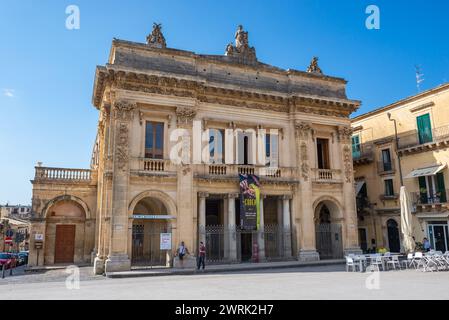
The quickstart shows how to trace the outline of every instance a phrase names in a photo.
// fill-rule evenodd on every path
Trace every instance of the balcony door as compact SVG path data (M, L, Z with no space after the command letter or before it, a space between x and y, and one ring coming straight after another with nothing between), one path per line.
M147 121L146 123L145 140L145 158L156 159L163 159L164 133L164 123Z
M316 143L317 147L317 161L318 169L330 169L329 148L329 140L327 139L322 139L318 138Z
M431 126L430 119L430 115L428 114L423 114L425 115L418 116L417 119L418 137L420 145L421 144L422 144L434 141L433 140Z
M419 177L420 201L425 204L430 203L439 203L447 201L446 194L444 178L443 172L440 172L435 175L425 176Z
M391 156L390 149L383 149L382 152L382 161L383 171L391 171L392 169Z
M246 165L255 165L255 134L250 133L246 132L238 132L237 137L237 154L236 158L237 160L237 164Z

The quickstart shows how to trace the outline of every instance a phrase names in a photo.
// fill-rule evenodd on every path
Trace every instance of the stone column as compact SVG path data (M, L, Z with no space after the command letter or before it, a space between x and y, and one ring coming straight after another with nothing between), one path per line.
M341 145L343 169L344 174L343 181L344 213L343 211L344 222L343 227L345 231L344 234L344 254L354 253L361 254L362 252L358 244L357 215L355 197L355 192L353 182L353 169L352 152L350 144L351 143L352 129L344 126L338 128L338 139Z
M202 192L201 192L197 195L199 195L199 201L198 222L198 226L199 242L201 242L205 243L206 239L206 198L208 197L208 193Z
M260 198L260 215L258 235L257 244L258 242L258 249L259 261L261 262L265 260L265 244L264 223L264 207L263 205L265 196L261 195Z
M128 212L128 196L129 174L129 163L130 157L129 146L131 123L136 105L125 101L119 101L114 103L113 116L113 167L111 224L109 253L105 265L105 271L109 272L130 270L131 262L127 253L128 247L128 232L128 225L129 221Z
M312 201L313 197L312 190L312 179L309 161L309 154L314 154L315 148L313 141L311 124L300 122L295 122L296 153L298 161L298 169L300 176L300 187L301 203L300 208L301 214L299 232L299 248L298 259L301 261L314 261L319 260L319 255L316 250L314 215L314 210ZM310 160L314 161L313 156Z
M284 242L284 257L289 258L292 256L291 251L291 237L290 206L290 202L291 196L287 195L284 195L282 199L283 201L283 230L284 238L283 236Z
M227 232L224 233L228 235L225 239L226 242L227 240L229 253L228 257L230 261L237 261L237 255L236 228L236 224L235 199L239 195L232 193L227 195L227 206L228 210L227 215L228 213L227 222Z

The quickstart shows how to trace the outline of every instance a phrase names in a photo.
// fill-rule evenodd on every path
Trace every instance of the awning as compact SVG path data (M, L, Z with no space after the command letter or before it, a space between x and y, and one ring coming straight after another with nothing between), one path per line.
M356 184L356 196L358 195L362 188L365 183L365 181L357 181Z
M441 165L436 165L428 167L417 169L414 170L408 174L405 178L407 179L411 178L415 178L423 176L428 176L435 175L444 169L447 165L448 164L445 164Z

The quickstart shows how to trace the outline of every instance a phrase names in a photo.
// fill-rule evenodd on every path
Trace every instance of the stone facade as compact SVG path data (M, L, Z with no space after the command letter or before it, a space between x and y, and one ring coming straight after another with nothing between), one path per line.
M357 200L358 208L360 242L364 249L383 248L394 251L403 249L402 240L399 193L401 185L401 171L404 185L410 196L412 204L413 232L416 242L421 242L425 236L432 242L434 247L444 251L449 249L449 236L447 232L448 214L447 191L445 187L449 185L449 174L446 165L449 159L448 147L449 139L449 115L447 111L449 100L449 85L445 84L440 86L393 103L387 106L356 117L352 120L353 136L353 151L355 184L358 188ZM388 119L396 120L398 148L396 148L394 122ZM441 239L433 239L435 233L440 233ZM388 182L392 184L392 190L386 190ZM423 128L423 123L427 123L428 127ZM426 168L431 171L420 171Z
M36 215L32 233L45 233L50 222L48 211L62 195L85 211L85 220L77 216L85 226L84 236L76 234L77 249L76 261L88 261L91 253L95 255L94 266L96 272L128 270L142 257L148 255L147 264L159 263L172 265L177 245L183 240L192 255L196 253L199 241L204 241L220 262L242 261L248 252L260 261L275 256L284 259L316 260L325 257L324 248L316 250L318 233L329 237L330 256L342 257L343 252L359 251L352 170L350 116L361 102L348 99L345 92L346 81L319 73L280 69L257 61L254 48L248 46L248 36L240 27L236 35L236 45L223 56L201 55L186 51L167 48L159 24L146 44L117 40L113 41L108 63L97 67L92 102L99 112L98 133L88 177L76 180L46 173L50 169L38 167L33 185L33 211ZM261 184L261 229L249 235L242 233L238 224L239 173L259 175ZM222 158L217 159L210 148L212 130L222 132L223 139L217 148ZM159 250L159 233L172 233L172 250L165 252ZM46 256L40 263L51 264L52 240L50 233L44 241ZM161 153L153 157L146 154L160 131L162 135L156 143L161 145ZM327 225L337 226L336 234L324 230ZM329 217L321 219L321 211Z

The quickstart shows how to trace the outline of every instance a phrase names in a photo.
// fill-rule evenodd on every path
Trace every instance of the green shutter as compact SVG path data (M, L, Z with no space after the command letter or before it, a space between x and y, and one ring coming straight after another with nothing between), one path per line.
M430 115L428 114L423 114L425 115L418 116L417 119L418 135L420 144L428 143L433 141L430 120Z
M437 191L438 195L440 198L440 202L446 202L446 193L445 188L444 177L443 173L439 172L441 173L437 173L436 177L437 179Z
M361 155L360 144L359 136L357 134L356 136L352 136L352 150L353 158L360 158Z
M421 203L428 203L427 192L426 179L424 176L420 176L419 179L419 185L420 199Z

